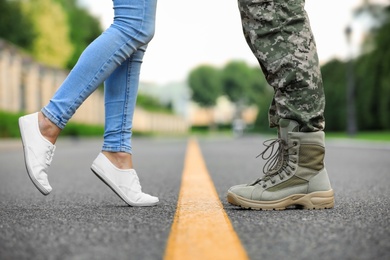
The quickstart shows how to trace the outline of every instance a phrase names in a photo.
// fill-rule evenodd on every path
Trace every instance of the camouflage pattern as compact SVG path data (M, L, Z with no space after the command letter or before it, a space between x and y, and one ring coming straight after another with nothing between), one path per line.
M270 127L277 127L280 118L293 119L300 124L301 131L308 132L323 130L325 122L323 115L325 103L322 80L315 42L304 6L305 0L238 0L244 33L247 43L258 60L268 82L274 89L274 95L269 112Z

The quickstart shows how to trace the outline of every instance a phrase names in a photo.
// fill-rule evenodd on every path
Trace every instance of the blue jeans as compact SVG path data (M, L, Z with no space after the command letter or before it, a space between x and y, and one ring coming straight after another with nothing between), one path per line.
M42 113L62 130L75 112L88 96L93 92L104 82L105 90L105 127L103 151L132 153L131 146L132 122L138 89L140 69L144 53L149 42L153 38L155 27L155 19L157 0L113 0L114 12L114 23L85 49L75 66L47 105L42 109Z

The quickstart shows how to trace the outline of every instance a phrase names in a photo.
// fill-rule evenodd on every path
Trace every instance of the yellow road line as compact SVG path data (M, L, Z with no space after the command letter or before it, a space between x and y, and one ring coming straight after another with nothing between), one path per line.
M164 258L166 260L184 259L189 260L194 259L198 260L217 259L249 259L224 210L208 172L201 153L200 149L196 140L191 139L188 144L184 166L182 181L176 213L169 238Z

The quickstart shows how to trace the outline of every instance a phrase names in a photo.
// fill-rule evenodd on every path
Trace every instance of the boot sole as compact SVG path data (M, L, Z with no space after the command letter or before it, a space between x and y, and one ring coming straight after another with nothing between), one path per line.
M324 191L314 192L307 194L295 194L279 200L271 201L260 201L248 199L237 195L231 192L228 192L227 199L229 203L246 209L263 210L284 210L289 207L294 206L300 206L304 209L312 210L319 209L329 209L334 207L334 193L332 189L328 191Z

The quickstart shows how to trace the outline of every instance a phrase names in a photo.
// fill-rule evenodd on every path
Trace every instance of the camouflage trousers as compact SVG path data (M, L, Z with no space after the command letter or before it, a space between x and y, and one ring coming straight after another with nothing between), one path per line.
M319 63L314 39L306 12L304 8L305 0L238 0L244 35L249 46L258 60L268 82L274 89L274 96L269 111L269 119L270 127L277 127L279 119L283 118L296 120L300 125L303 132L323 131L325 123L324 116L325 99Z

